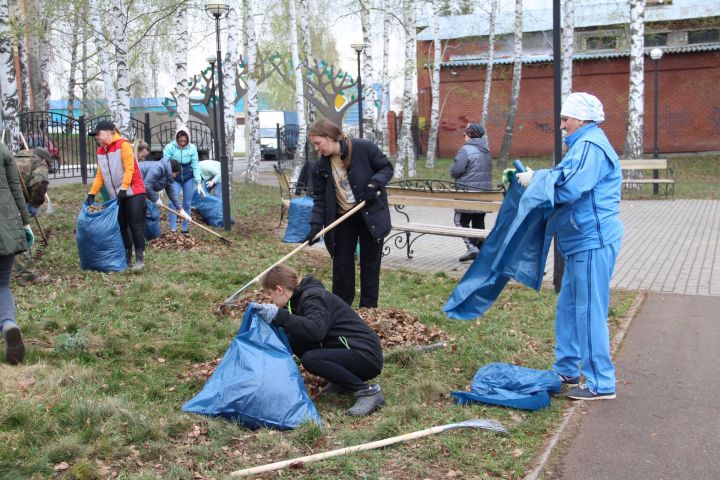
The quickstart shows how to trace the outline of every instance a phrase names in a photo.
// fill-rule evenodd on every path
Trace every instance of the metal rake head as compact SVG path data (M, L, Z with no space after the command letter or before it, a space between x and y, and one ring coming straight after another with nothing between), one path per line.
M505 434L509 432L507 430L503 425L498 422L494 420L486 419L472 419L450 425L450 427L455 428L465 427L472 428L479 428Z

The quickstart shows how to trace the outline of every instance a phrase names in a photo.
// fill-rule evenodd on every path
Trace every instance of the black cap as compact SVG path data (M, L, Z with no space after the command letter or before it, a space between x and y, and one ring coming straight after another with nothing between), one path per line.
M111 131L115 132L117 130L114 124L111 121L104 120L97 122L94 129L88 133L88 136L95 136L99 132L105 130Z
M485 130L482 125L474 123L470 123L466 128L464 132L468 137L473 138L482 138L485 134Z

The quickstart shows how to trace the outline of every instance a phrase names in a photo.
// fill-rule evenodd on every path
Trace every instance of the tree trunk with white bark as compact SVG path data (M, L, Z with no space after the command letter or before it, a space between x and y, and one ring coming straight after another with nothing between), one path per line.
M227 34L226 53L223 62L224 119L225 129L226 151L228 158L229 178L232 179L236 125L235 108L237 103L240 99L236 90L236 79L239 67L240 57L240 50L242 43L242 20L239 0L230 0L228 4L227 25Z
M561 93L563 101L572 91L572 83L574 44L575 12L575 0L563 0L563 10L561 42L562 59L561 76Z
M19 84L20 86L20 112L27 112L31 110L31 98L30 71L28 59L28 50L27 43L25 39L25 15L23 14L19 0L15 0L12 4L14 28L14 39L17 50L20 80Z
M115 0L112 9L113 42L115 46L115 61L117 76L117 98L116 109L113 113L117 128L125 138L134 139L135 133L130 127L130 73L128 67L127 51L126 12L125 6L123 0Z
M402 178L404 174L404 164L407 160L408 168L408 177L416 177L415 155L411 129L413 112L413 90L414 76L416 72L416 62L415 57L416 53L415 2L411 0L404 0L403 5L404 15L405 47L404 77L403 110L400 145L394 173L394 178Z
M359 0L362 32L364 47L362 54L362 58L363 104L364 110L363 115L364 131L365 137L374 142L376 141L376 136L374 131L376 114L375 101L375 91L373 87L374 79L372 53L372 46L373 42L370 13L371 4L371 0Z
M310 62L312 58L312 45L310 31L308 21L310 14L308 4L308 0L298 0L298 21L300 30L303 55L306 62ZM306 102L308 124L311 125L315 122L317 116L315 107L309 102ZM302 143L298 142L297 149L302 149L304 156L305 148L304 150L305 140Z
M111 114L117 110L117 93L114 81L114 76L115 66L112 61L106 61L100 60L103 84L107 101L107 107ZM90 13L96 50L99 52L105 52L109 50L110 46L106 40L104 35L104 31L100 16L103 3L99 0L91 0Z
M483 103L480 124L486 128L486 136L488 136L487 122L489 113L490 98L493 73L494 60L496 23L498 4L497 0L491 0L488 30L489 32L488 39L488 55L486 67L486 75L484 88Z
M630 0L630 66L628 108L628 126L624 154L625 158L642 158L643 152L644 89L644 20L645 0Z
M248 117L246 120L246 128L249 128L249 141L247 147L248 164L246 172L246 182L256 182L259 173L261 157L260 152L260 139L258 105L258 98L256 69L257 57L257 42L255 29L254 16L252 5L252 0L244 0L245 10L245 28L248 72L247 79L247 107Z
M0 0L0 105L2 112L2 127L5 131L5 143L12 151L19 148L19 133L18 116L20 104L16 80L15 62L11 42L11 32L9 18L9 9L8 0Z
M522 0L516 0L515 7L514 49L513 58L513 76L512 80L510 104L507 122L504 136L498 160L498 166L502 168L506 167L513 137L520 95L520 90L522 67L522 38L523 34L522 23L522 17L523 13Z
M388 6L386 3L383 14L383 51L382 72L381 103L381 112L379 116L379 120L380 128L376 128L382 132L382 144L389 152L388 114L390 110L389 99L390 80L389 73L389 55L390 43L391 13L387 10Z
M299 55L298 42L298 33L297 10L295 0L288 0L290 23L290 45L292 66L294 71L295 95L295 106L298 119L298 145L304 145L306 134L306 130L304 100L303 70ZM298 148L296 150L293 162L293 169L291 177L291 181L295 182L299 177L302 168L305 162L304 149ZM280 155L279 150L277 155Z
M183 4L177 11L175 33L176 35L174 53L175 71L175 86L174 90L175 94L176 106L175 119L177 127L186 124L189 120L190 109L187 61L188 45L189 34L188 29L188 25L189 21L188 17L187 4Z
M430 118L430 129L428 139L428 146L426 158L426 166L433 169L435 165L439 129L440 113L439 109L440 99L440 65L442 61L442 54L440 36L439 5L440 0L433 0L432 6L433 12L431 21L431 25L433 37L433 57L431 81L431 97L432 95Z

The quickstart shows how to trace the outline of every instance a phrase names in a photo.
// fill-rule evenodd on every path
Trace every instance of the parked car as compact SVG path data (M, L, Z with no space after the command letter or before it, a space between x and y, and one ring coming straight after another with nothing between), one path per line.
M45 135L32 133L24 136L30 150L31 148L42 147L48 150L53 161L48 166L49 173L55 173L59 171L62 165L62 156L59 148L54 144L50 138Z

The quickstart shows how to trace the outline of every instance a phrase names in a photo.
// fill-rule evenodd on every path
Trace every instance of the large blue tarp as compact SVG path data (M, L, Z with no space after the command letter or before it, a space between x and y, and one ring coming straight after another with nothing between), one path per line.
M200 393L183 405L183 411L222 417L241 423L249 428L266 427L281 429L292 429L307 421L313 421L321 426L321 420L313 403L308 395L301 375L293 359L287 338L283 330L265 322L255 312L254 304L250 304L245 312L240 329L217 368Z
M311 227L310 222L313 206L313 199L310 197L298 197L290 200L290 205L288 211L288 222L286 231L282 242L293 243L299 243L304 241L309 232Z
M80 268L84 270L95 270L105 272L116 272L126 270L128 266L126 261L125 248L120 231L118 219L118 208L117 200L113 199L102 204L103 209L95 212L89 212L88 205L84 204L78 216L76 224L76 240L80 261Z
M158 209L154 203L148 201L145 217L144 235L147 240L152 240L156 238L160 237L161 233L160 222L160 214Z
M509 280L514 279L532 288L539 289L541 285L551 237L548 233L548 217L552 213L553 177L548 170L540 170L534 174L532 181L527 189L520 186L515 178L511 180L494 227L483 244L476 258L454 290L443 308L444 312L451 318L469 320L482 316L493 304Z
M455 391L451 394L459 404L464 404L476 402L529 410L538 410L549 406L551 402L550 394L561 392L561 383L558 374L551 370L537 370L524 367L500 363L493 363L481 367L474 376L470 392Z

